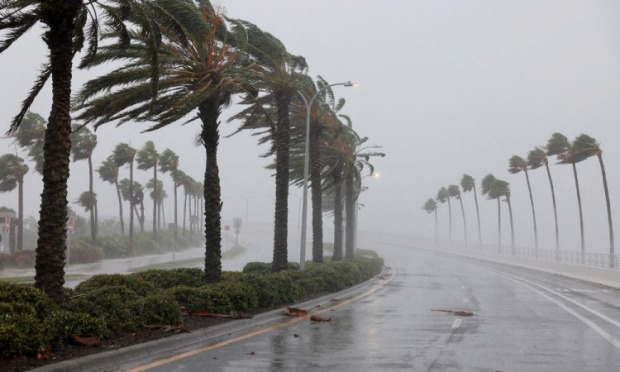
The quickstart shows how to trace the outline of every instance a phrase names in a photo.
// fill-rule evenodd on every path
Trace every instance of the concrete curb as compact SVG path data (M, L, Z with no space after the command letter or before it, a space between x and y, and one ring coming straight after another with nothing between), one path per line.
M272 325L288 321L290 318L284 316L283 308L259 314L250 319L241 319L194 331L120 349L99 353L76 359L61 362L34 369L31 371L50 372L91 372L104 371L108 372L124 370L142 365L154 360L166 358L194 349L223 341L230 338L262 329ZM344 299L352 298L361 294L380 281L377 276L367 281L339 292L329 294L306 302L295 304L295 307L313 310L319 309L330 303L333 298Z

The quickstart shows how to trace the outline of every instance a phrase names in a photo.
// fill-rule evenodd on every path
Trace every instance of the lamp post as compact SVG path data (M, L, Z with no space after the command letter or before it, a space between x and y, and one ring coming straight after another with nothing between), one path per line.
M305 150L304 155L304 177L303 184L302 207L301 241L300 244L300 270L305 269L306 234L307 216L307 194L309 170L309 149L310 123L311 109L315 100L321 92L331 87L340 85L350 87L356 87L360 84L349 81L347 82L335 83L326 86L316 92L309 101L306 98L300 90L298 92L306 106Z
M300 229L300 225L301 207L301 196L300 198L297 194L289 193L289 196L292 196L298 199L298 211L297 228L297 232L299 235Z

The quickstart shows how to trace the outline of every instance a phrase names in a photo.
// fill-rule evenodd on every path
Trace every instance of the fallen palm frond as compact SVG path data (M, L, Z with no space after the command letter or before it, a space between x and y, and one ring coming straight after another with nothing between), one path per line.
M456 316L468 317L471 316L478 316L472 312L471 312L460 310L455 310L435 309L431 309L431 311L444 312L452 314Z

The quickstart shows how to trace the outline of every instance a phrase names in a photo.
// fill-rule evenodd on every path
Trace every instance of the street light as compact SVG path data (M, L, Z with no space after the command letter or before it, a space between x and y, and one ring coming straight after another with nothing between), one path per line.
M320 93L331 87L340 85L348 87L358 87L360 83L354 83L350 81L337 83L328 85L318 90L311 98L309 102L300 90L298 92L306 106L306 120L304 166L303 197L302 195L302 220L301 231L300 254L300 270L305 269L306 234L307 216L307 194L308 184L309 162L309 148L310 126L310 118L312 105Z
M289 197L292 196L298 199L298 211L297 228L297 232L299 235L300 229L300 225L301 207L301 196L300 198L297 194L289 193Z

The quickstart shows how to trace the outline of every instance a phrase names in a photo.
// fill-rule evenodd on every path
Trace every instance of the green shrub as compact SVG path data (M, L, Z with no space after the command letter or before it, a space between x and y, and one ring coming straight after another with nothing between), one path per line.
M256 293L254 292L252 287L239 281L226 281L228 282L223 282L210 286L213 291L224 294L229 298L233 311L242 312L246 312L249 310L254 309L258 306L259 300Z
M95 291L105 286L122 286L127 288L142 296L143 296L156 291L156 286L152 283L133 275L113 274L99 274L101 275L96 275L85 281L77 285L75 289L76 292L81 293Z
M101 261L104 257L104 253L100 248L92 247L87 247L83 248L71 248L70 253L70 261L72 264L81 263L89 263Z
M40 330L40 320L30 314L19 314L3 320L0 324L0 357L9 358L20 355L31 355L39 351L45 350L47 343Z
M20 315L28 315L36 317L37 314L35 308L31 305L27 303L15 302L0 302L0 322L4 322L15 316Z
M30 284L19 284L0 281L0 303L19 303L31 305L35 310L38 318L42 319L53 310L57 307L52 300L43 292Z
M98 238L98 242L99 246L103 251L105 258L122 258L126 256L126 252L128 247L128 239L123 236L103 236Z
M233 309L230 299L223 293L215 291L208 286L198 287L178 286L165 291L174 297L178 304L184 307L189 313L198 312L208 312L225 314L230 313Z
M325 264L309 264L306 270L306 275L316 278L322 282L323 291L331 292L340 290L346 287L346 285L344 282L344 276L336 271L333 265L324 263Z
M141 310L141 296L131 289L121 285L109 285L96 288L76 297L72 298L66 306L67 310L88 314L94 317L102 318L105 322L108 329L115 333L122 330L134 330L143 325L139 317Z
M267 276L267 286L276 296L276 300L275 304L289 304L298 300L301 296L298 289L293 280L290 272L282 271L283 272L274 273Z
M257 273L266 274L271 273L271 263L259 262L249 262L244 266L243 271L245 273Z
M351 261L357 264L363 279L361 280L367 280L378 274L382 271L384 264L384 260L378 257L376 258L360 258L359 257Z
M55 347L68 343L72 335L87 337L93 336L100 339L104 338L109 334L105 323L102 318L94 317L87 314L68 311L66 309L54 312L44 320L41 328L42 334L46 335L46 340L50 346Z
M343 280L344 287L349 287L359 283L363 281L362 275L359 268L357 263L349 261L335 261L330 263L330 267L331 265L337 273L339 273Z
M223 282L229 281L241 283L250 289L257 298L256 307L265 309L277 304L279 304L279 295L270 288L269 275L254 273L237 273L241 275L233 276L224 275Z
M170 270L154 269L132 274L131 276L144 280L153 284L158 288L170 288L178 285L182 285L194 287L199 287L205 285L204 272L201 268L178 268Z
M149 295L143 299L142 314L141 312L142 321L146 324L162 324L175 325L179 323L181 319L181 313L178 302L175 299L171 294L158 294L156 295Z

